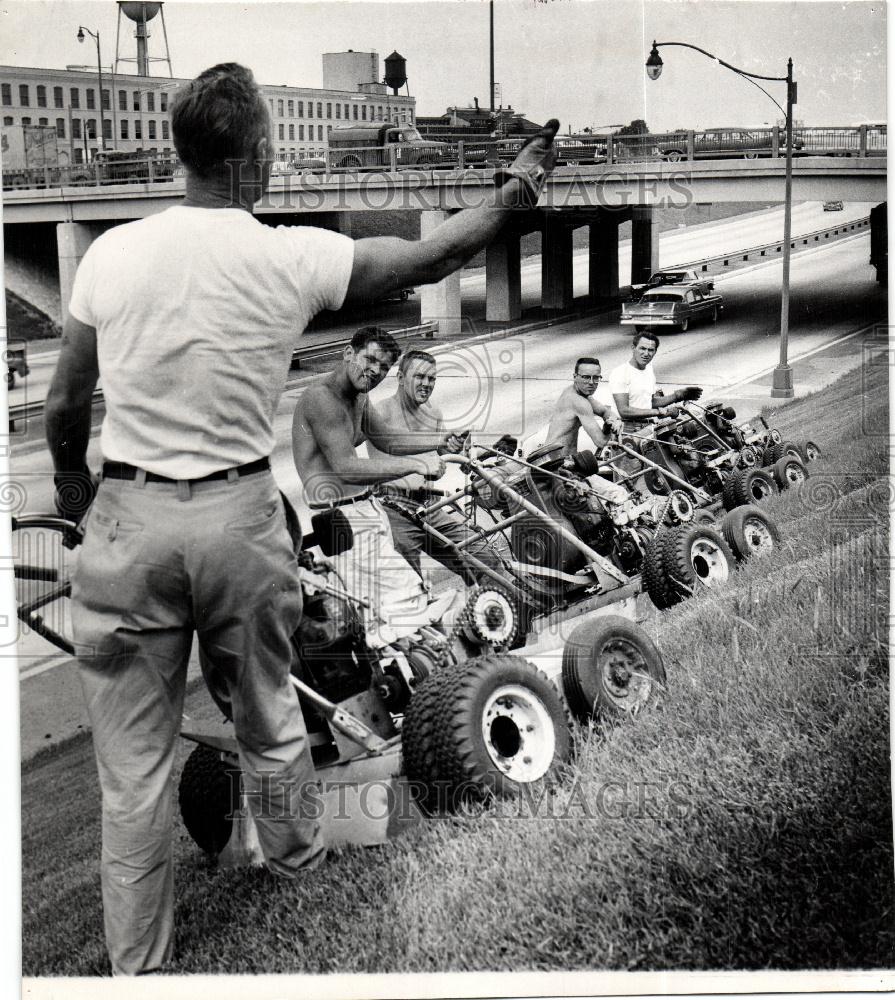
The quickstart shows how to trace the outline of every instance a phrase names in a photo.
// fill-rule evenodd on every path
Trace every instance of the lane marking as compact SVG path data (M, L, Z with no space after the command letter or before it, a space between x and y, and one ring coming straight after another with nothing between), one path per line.
M62 651L46 655L40 664L20 673L19 678L19 682L26 680L44 673L59 666L63 665L75 659Z

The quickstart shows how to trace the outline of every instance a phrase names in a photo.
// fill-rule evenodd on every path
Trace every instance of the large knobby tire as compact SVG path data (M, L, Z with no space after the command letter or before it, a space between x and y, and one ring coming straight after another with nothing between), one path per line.
M799 486L807 479L809 474L800 457L786 453L775 464L773 468L773 474L775 481L781 490Z
M669 600L673 605L694 593L700 586L714 587L727 580L734 566L733 554L721 535L715 529L699 524L686 524L661 532L656 539L661 544L663 569L666 576Z
M799 443L798 447L802 458L804 462L812 462L822 457L822 450L818 444L811 440L807 440Z
M669 590L669 582L663 566L661 546L658 533L646 544L642 573L644 589L656 607L661 610L671 607L676 601L672 599Z
M204 852L213 856L218 855L228 843L232 832L232 817L239 807L239 768L224 762L218 752L206 746L198 745L187 758L181 775L178 793L179 807L184 824L191 837Z
M762 465L766 467L772 467L783 454L782 442L772 441L763 449L762 460Z
M776 523L763 511L752 504L738 507L726 514L720 527L724 538L738 560L743 561L754 556L763 556L773 551L780 544L780 535Z
M418 684L415 688L405 711L402 728L402 749L405 773L413 784L416 795L423 806L433 805L439 778L437 763L437 749L439 737L441 687L444 671L437 671Z
M725 479L722 492L722 500L724 508L729 511L743 505L750 504L763 500L779 491L774 477L761 469L748 468L735 470Z
M518 656L491 655L452 665L444 670L439 703L440 721L437 760L438 775L454 800L515 796L524 788L548 783L569 759L571 747L570 725L562 698L553 683L532 664Z
M642 628L627 619L616 615L606 615L578 624L564 646L562 674L563 689L572 715L581 723L613 716L634 715L657 699L665 683L665 671L660 653Z

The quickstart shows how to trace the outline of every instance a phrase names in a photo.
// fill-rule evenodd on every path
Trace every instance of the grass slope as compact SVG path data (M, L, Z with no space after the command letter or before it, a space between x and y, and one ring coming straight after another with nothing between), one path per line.
M432 821L382 848L334 853L322 868L295 882L279 881L264 870L220 871L207 864L177 825L177 973L390 972L463 970L884 968L893 964L893 870L887 658L888 564L887 371L871 366L844 378L829 390L775 412L773 422L794 439L815 438L826 450L805 487L769 501L785 542L770 558L744 567L723 590L701 594L652 620L668 667L668 693L654 711L610 730L577 733L577 756L562 781L546 796L501 803L477 814ZM23 776L24 972L28 975L89 975L106 972L98 882L99 800L89 743L77 741L26 766Z

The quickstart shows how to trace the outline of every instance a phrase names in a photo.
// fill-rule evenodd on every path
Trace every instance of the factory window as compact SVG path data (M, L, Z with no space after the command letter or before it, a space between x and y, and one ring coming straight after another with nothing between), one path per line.
M140 91L133 91L132 98L133 102L132 107L133 111L138 112L141 110L140 95Z
M136 119L133 124L134 124L134 140L142 140L142 119Z
M149 91L146 96L147 98L147 110L150 114L155 112L155 96L154 92Z
M85 123L85 130L86 138L91 140L97 137L96 119L88 119Z
M289 99L287 103L288 113L288 117L294 117L294 101Z
M304 141L304 125L300 123L298 131L298 135L299 141Z
M358 105L353 105L353 118L355 121L358 120Z
M295 141L295 128L294 124L289 124L288 129L288 137L290 141Z
M300 119L304 117L304 101L297 101L297 115Z
M322 125L318 125L317 129L318 133L318 141L322 141L323 139L323 129Z
M277 113L278 117L282 117L284 114L284 103L282 99L277 100Z
M363 121L367 121L367 106L363 105L361 109L361 116Z
M3 83L1 88L2 92L2 106L12 106L11 84L7 83Z
M328 124L327 129L327 140L329 140L329 137L332 131L332 126Z
M54 108L64 108L63 88L59 86L53 87L54 101Z
M166 120L162 120L162 139L165 140L169 139L169 122Z
M129 123L127 119L120 119L120 138L124 140L129 139Z
M308 104L308 117L313 119L314 115L313 113L314 109L313 102L309 101Z
M84 162L83 151L80 147L76 147L73 152L74 152L74 160L75 164L81 164Z
M102 125L103 131L103 137L106 139L113 139L113 134L112 123L111 119L103 119Z
M14 121L12 116L4 116L3 121L3 126L12 126Z
M285 138L284 126L281 122L278 126L278 137L282 142Z
M72 121L72 139L80 139L82 136L82 124L81 119L75 118Z
M339 119L341 118L341 105L337 103L336 106L336 118Z
M148 121L148 140L153 141L157 139L156 126L156 122L153 118Z
M46 87L43 85L38 85L36 89L37 106L43 108L47 107L46 92Z
M164 91L160 96L160 112L167 112L168 100L168 94Z
M327 112L326 117L328 118L332 118L332 104L329 102L327 102Z
M30 126L31 124L31 118L26 116L22 118L21 123L24 126Z
M65 118L56 118L56 133L58 139L65 139L66 135L65 130Z
M323 107L322 102L317 102L317 115L318 119L323 117L323 113L322 109Z
M119 90L118 95L118 107L120 111L127 111L127 94L125 90Z
M70 88L70 104L71 108L76 109L80 108L79 90L76 88Z
M30 105L29 89L29 85L19 85L19 102L21 106L26 107Z
M45 117L41 117L38 121L38 125L44 127L48 126L48 119Z
M91 88L86 89L86 105L87 109L93 110L96 106L95 101L95 91Z
M101 96L102 110L111 110L110 91L106 89L102 89Z

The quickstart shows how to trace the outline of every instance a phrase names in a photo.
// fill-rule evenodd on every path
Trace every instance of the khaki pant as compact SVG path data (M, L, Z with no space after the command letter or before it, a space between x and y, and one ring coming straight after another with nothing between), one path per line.
M109 479L100 485L72 584L73 624L83 689L90 718L103 801L101 880L107 945L115 975L152 972L170 958L173 938L172 767L181 720L187 667L194 631L206 658L229 688L245 791L269 868L286 876L321 860L324 850L318 822L302 816L303 791L311 794L314 772L299 704L289 678L292 655L290 640L300 620L302 604L296 561L274 479L268 471L234 480L192 484L138 483Z

